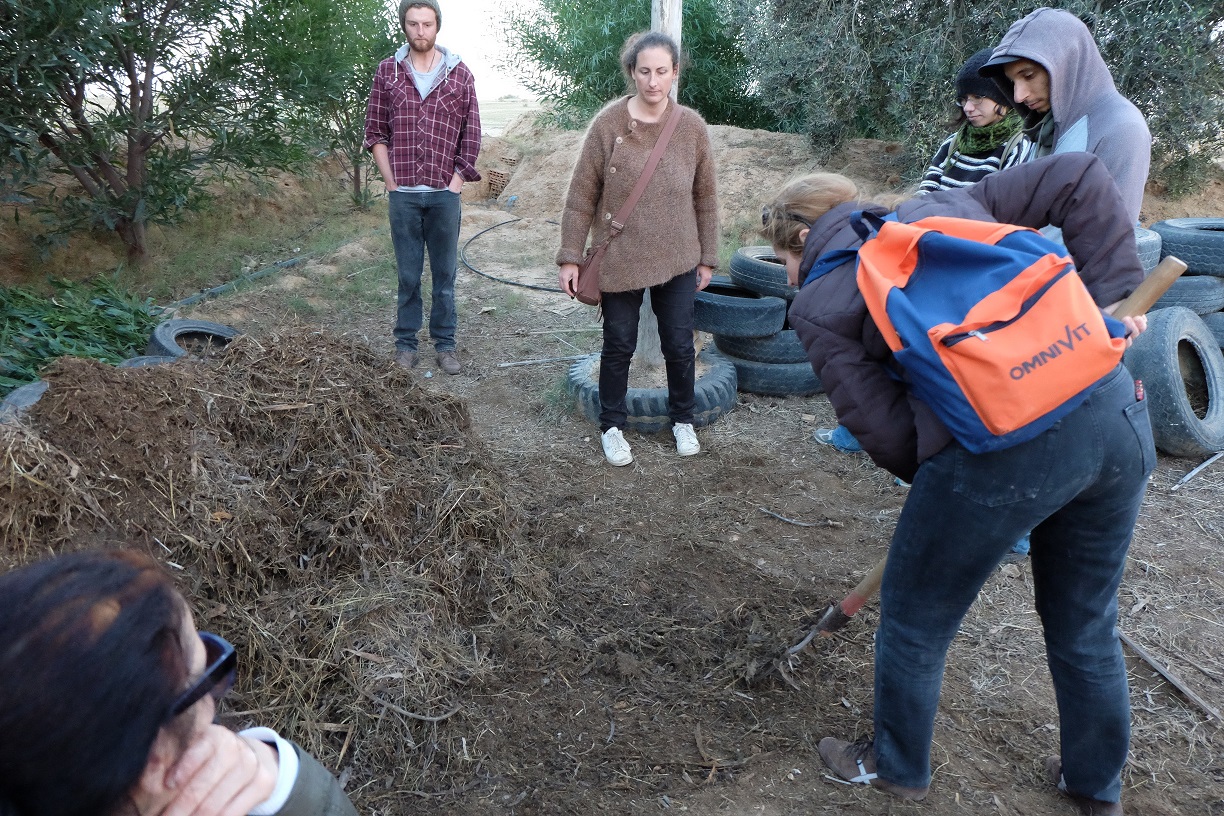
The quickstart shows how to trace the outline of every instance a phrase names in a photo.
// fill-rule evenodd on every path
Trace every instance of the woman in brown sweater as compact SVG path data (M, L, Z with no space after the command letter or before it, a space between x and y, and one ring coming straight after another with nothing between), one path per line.
M636 347L639 316L644 290L648 288L658 324L669 389L669 412L679 455L688 457L701 451L693 427L695 357L693 341L695 293L708 285L718 254L718 226L714 161L705 122L695 111L681 107L681 118L648 186L625 224L624 234L610 243L600 271L604 325L599 381L601 445L610 464L620 466L632 463L631 449L621 433L627 419L626 405L629 365ZM621 65L637 92L608 104L591 123L571 178L562 219L562 245L556 256L561 289L572 297L588 234L593 246L609 237L611 221L636 183L673 107L669 94L679 72L679 49L671 38L655 31L631 36L621 52Z

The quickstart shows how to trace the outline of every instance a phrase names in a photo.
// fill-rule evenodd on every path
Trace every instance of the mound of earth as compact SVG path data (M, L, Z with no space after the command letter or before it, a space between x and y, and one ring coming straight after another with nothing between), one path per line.
M316 332L296 331L262 339L240 338L214 359L126 369L65 357L45 375L51 387L21 422L0 424L0 447L8 477L0 486L1 569L58 551L97 546L140 547L181 573L180 583L204 625L233 639L241 656L240 694L230 706L245 720L271 725L299 741L331 767L343 770L361 812L376 806L400 813L414 790L447 787L463 746L438 735L439 723L463 711L464 686L480 684L493 669L475 634L549 598L548 580L523 520L506 499L503 476L490 464L462 400L422 389L408 372L385 363L360 344Z

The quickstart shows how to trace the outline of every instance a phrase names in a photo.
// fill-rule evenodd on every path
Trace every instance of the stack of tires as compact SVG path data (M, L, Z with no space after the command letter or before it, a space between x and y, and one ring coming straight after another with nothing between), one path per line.
M1224 218L1179 218L1153 223L1150 232L1159 238L1159 257L1174 256L1187 263L1187 270L1148 313L1148 330L1138 337L1126 354L1125 361L1132 374L1143 383L1157 448L1171 455L1197 459L1224 449L1224 311ZM1145 259L1145 270L1151 270Z
M787 323L786 314L797 289L788 285L785 269L769 247L751 246L738 249L730 261L729 277L715 276L707 289L697 294L696 329L712 333L716 348L735 367L739 391L772 396L809 395L820 392L822 388L795 333Z

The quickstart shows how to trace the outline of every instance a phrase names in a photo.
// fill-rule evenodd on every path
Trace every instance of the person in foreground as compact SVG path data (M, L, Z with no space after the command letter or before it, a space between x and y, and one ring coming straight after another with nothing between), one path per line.
M196 631L190 609L166 573L148 556L126 551L92 551L53 558L0 575L0 816L273 816L357 816L336 779L308 754L265 727L235 733L213 722L217 701L233 683L237 661L234 648L216 635Z
M636 349L639 315L646 288L657 320L668 385L669 414L679 456L692 456L701 451L693 426L695 399L695 352L693 339L696 292L706 287L717 264L719 232L713 153L705 123L696 112L681 105L679 122L641 199L626 220L623 235L610 242L599 274L604 322L599 384L601 444L608 462L616 467L632 463L632 452L622 433L627 421L626 401L630 363ZM673 39L660 32L631 35L621 53L621 65L636 92L604 106L589 126L570 181L562 219L561 246L556 256L561 290L573 298L588 233L593 247L609 237L613 216L627 200L675 106L669 95L679 75L680 52Z
M1130 742L1127 673L1117 635L1117 594L1132 533L1155 454L1146 405L1137 395L1135 382L1122 364L1098 382L1085 402L1033 440L986 454L971 454L895 374L896 365L860 294L853 260L802 287L788 315L838 415L877 464L912 484L893 536L880 595L881 616L875 644L874 735L850 742L828 736L819 743L820 758L838 775L915 801L926 797L931 779L930 752L946 654L967 610L1002 557L1022 534L1032 529L1031 559L1035 596L1060 715L1062 754L1047 761L1060 786L1086 814L1120 814L1121 775ZM1038 228L1048 223L1061 227L1071 255L1094 301L1109 312L1143 280L1131 220L1105 165L1088 153L1056 155L991 175L970 188L934 192L899 204L895 215L905 223L938 214ZM857 247L861 241L848 220L856 209L883 215L887 209L860 201L853 182L830 173L790 181L769 205L764 234L786 265L792 283L803 281L816 259L826 251ZM1132 336L1146 329L1146 317L1122 319Z

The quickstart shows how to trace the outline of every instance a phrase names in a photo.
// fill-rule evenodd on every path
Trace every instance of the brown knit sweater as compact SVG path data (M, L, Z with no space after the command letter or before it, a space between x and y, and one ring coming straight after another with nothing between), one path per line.
M601 291L610 292L640 289L664 283L700 264L717 267L719 235L714 158L705 123L698 113L682 106L679 123L650 182L627 221L624 231L610 244L601 268ZM571 178L563 214L561 247L556 256L556 264L581 263L589 232L592 246L608 238L611 220L627 198L641 173L671 111L672 102L659 123L647 123L632 119L628 111L628 96L606 105L590 124Z

